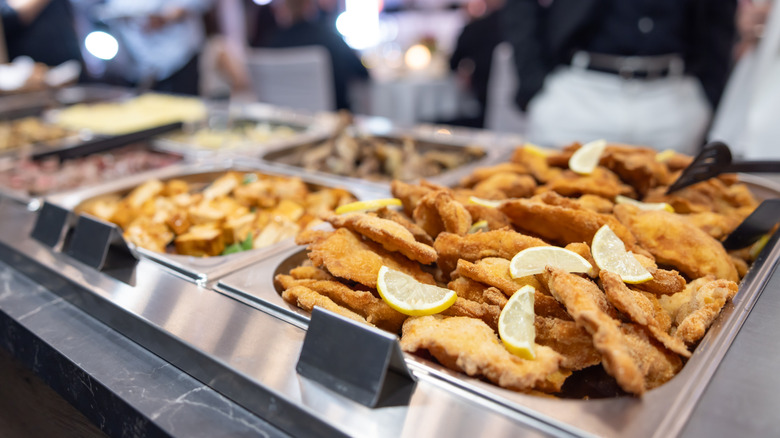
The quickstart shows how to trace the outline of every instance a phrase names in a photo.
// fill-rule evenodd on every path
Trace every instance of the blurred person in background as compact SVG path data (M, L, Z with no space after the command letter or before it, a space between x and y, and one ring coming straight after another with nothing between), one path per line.
M729 145L734 155L748 159L780 159L780 124L777 119L780 114L780 8L769 1L753 0L741 0L738 7L737 22L739 37L735 52L737 64L727 85L720 108L716 115L709 136L710 140L722 141Z
M200 95L210 99L226 99L253 100L245 56L247 45L247 33L245 23L245 10L241 0L219 0L216 5L205 17L204 23L207 36L199 59L200 83Z
M501 24L500 15L504 0L470 0L466 5L467 12L471 19L464 27L458 37L455 48L450 58L450 67L456 74L463 87L475 96L480 105L479 111L476 117L466 120L455 120L447 123L463 125L481 128L484 124L484 111L487 99L488 87L494 48L504 40Z
M348 85L353 80L368 80L368 72L358 56L346 43L333 27L318 20L318 10L313 0L276 0L273 5L279 27L269 38L268 47L283 48L318 45L327 49L331 56L333 72L336 105L338 109L351 109L348 94Z
M68 0L0 0L0 13L2 17L2 26L7 47L7 56L9 61L21 56L28 56L35 61L51 66L59 65L70 60L81 61L80 45L74 28L72 12Z
M197 95L199 90L199 77L198 58L205 41L205 34L203 16L213 5L213 0L106 0L98 15L120 42L120 50L125 49L129 54L132 62L122 68L127 81L142 88L149 86L154 90L171 93Z
M505 37L512 44L519 81L516 103L528 116L528 140L550 146L560 146L575 141L584 142L600 138L612 141L675 149L687 153L696 153L702 142L713 110L717 105L730 70L732 46L734 41L736 0L507 0L503 17Z

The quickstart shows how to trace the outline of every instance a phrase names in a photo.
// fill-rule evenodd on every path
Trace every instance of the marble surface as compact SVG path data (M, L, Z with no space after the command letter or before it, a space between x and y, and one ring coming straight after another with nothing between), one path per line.
M0 347L9 351L110 436L265 437L287 436L274 427L85 313L0 261Z

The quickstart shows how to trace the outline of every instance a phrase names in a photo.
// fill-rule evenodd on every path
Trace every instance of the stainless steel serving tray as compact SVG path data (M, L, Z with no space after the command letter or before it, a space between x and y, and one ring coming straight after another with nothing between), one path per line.
M400 128L385 119L373 117L358 117L350 128L351 135L369 136L395 140L410 138L414 140L419 152L434 151L461 153L467 147L478 149L484 154L480 157L475 158L463 165L443 172L437 175L423 178L433 183L451 186L478 167L492 164L500 160L505 148L497 145L501 142L498 135L487 131L473 130L467 135L456 129L448 127L440 127L432 129L428 127ZM301 157L314 147L328 138L323 136L314 140L294 146L274 149L262 155L262 160L279 167L287 168L337 179L348 185L369 185L386 190L392 178L383 176L377 180L371 180L339 175L318 170L307 170L300 166ZM408 182L417 182L417 178Z
M123 196L142 183L154 178L164 181L176 178L184 180L192 184L205 186L219 176L230 170L241 171L256 171L270 175L299 177L313 189L339 187L338 183L301 174L286 173L270 168L257 161L243 160L240 165L229 159L210 163L187 163L177 164L153 171L146 172L95 187L44 197L47 201L72 211L85 201L99 197L115 195ZM164 266L187 279L203 284L259 260L269 257L287 248L295 246L294 240L290 238L270 246L223 256L199 257L159 253L131 245L131 250L136 252L138 256L147 258ZM377 193L350 186L347 190L360 200L375 198Z
M161 150L202 158L216 155L257 156L265 151L292 146L321 138L333 131L334 123L333 115L328 113L312 114L295 111L259 103L254 103L221 108L216 104L209 105L209 115L206 121L186 125L184 131L176 134L187 136L195 134L198 129L207 128L222 130L241 124L264 124L274 129L281 128L289 128L294 132L288 136L271 138L261 143L253 142L249 139L234 146L218 148L212 148L196 144L192 138L175 139L170 136L163 136L155 140L154 146Z
M577 435L618 437L627 436L658 437L674 436L682 429L698 400L738 332L753 305L757 300L780 259L780 233L775 233L741 282L738 294L723 310L680 373L670 381L639 398L628 396L590 400L554 399L517 393L445 368L420 357L405 353L406 362L413 371L437 378L456 388L466 391L470 396L493 404L495 410L509 409L515 413L531 417ZM276 274L285 273L307 258L305 248L300 246L288 248L269 258L222 278L214 289L303 329L308 326L309 314L283 300L273 280ZM780 196L780 187L763 179L745 175L742 179L759 199Z

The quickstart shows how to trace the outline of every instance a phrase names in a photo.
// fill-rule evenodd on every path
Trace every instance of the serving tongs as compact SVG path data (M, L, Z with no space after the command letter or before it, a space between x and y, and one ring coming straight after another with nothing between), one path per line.
M708 179L723 173L743 172L748 173L780 173L780 161L771 160L732 162L732 155L728 146L721 142L711 142L703 147L702 151L696 156L691 164L684 170L680 176L667 190L667 195L688 186Z
M32 155L32 160L38 160L50 157L56 157L61 161L69 159L77 158L104 151L113 149L160 135L172 131L177 130L182 128L183 122L176 122L151 128L119 135L98 138L84 142L72 147L42 152Z
M725 249L730 250L734 250L746 247L756 242L764 235L771 231L780 220L780 199L765 200L735 229L730 233L722 243Z

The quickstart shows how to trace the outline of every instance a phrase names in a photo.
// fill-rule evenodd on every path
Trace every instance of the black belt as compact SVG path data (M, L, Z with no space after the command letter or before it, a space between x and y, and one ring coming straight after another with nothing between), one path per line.
M630 79L640 78L645 79L651 79L664 77L672 75L681 75L684 71L684 63L682 57L676 54L652 56L620 56L590 52L578 51L573 54L570 60L570 66L618 75L623 78Z

